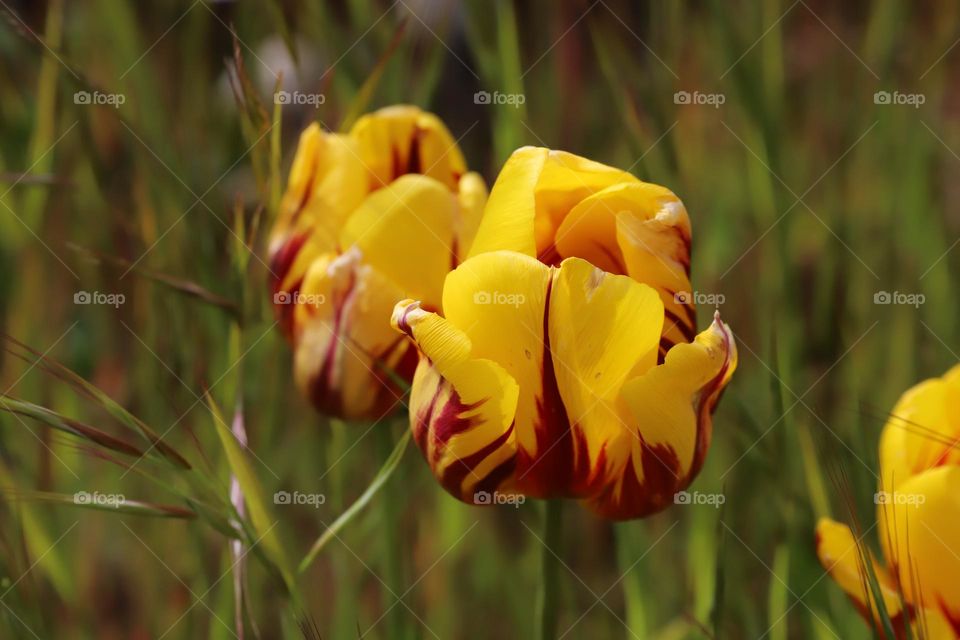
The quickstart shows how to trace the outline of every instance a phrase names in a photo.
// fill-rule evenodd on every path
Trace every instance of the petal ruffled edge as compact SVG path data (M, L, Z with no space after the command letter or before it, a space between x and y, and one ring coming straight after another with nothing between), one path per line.
M588 506L603 517L619 520L642 517L663 509L672 503L675 493L686 488L701 469L712 435L712 412L737 366L737 349L732 333L717 312L710 327L699 334L693 342L678 344L669 351L663 363L625 382L621 390L620 397L636 430L628 439L631 450L629 459L600 494L588 502Z

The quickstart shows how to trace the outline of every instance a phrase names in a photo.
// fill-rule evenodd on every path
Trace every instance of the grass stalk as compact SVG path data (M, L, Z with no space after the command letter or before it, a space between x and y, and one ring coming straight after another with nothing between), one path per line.
M543 544L541 559L541 577L537 605L536 632L535 637L541 640L551 640L556 637L559 607L559 572L560 558L558 554L562 544L561 528L562 524L562 500L547 500L544 509L544 524L541 540Z

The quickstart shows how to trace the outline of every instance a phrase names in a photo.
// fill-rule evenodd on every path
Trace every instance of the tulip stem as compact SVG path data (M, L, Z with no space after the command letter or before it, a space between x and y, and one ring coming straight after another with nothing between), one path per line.
M537 633L535 637L541 640L552 640L556 638L558 617L560 552L562 543L561 535L562 527L562 501L558 499L545 501L543 534L541 540L543 547L541 555L541 580L537 606Z
M385 568L385 576L391 609L387 617L391 639L404 640L411 637L408 620L402 607L392 606L397 603L391 600L407 590L404 584L404 558L401 551L404 547L403 530L401 522L402 490L400 484L386 482L379 504L381 515L381 525L387 534L383 536ZM378 425L379 447L382 454L392 457L391 450L395 449L390 425ZM401 424L404 428L401 444L409 440L409 431L406 427L406 421L402 419ZM405 444L398 445L405 449Z

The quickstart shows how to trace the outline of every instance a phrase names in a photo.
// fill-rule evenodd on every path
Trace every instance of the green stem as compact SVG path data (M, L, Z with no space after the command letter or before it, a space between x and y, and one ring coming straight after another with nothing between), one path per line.
M543 548L541 558L541 580L537 606L537 632L535 636L541 640L553 640L557 634L557 623L559 604L559 570L560 560L559 555L562 545L561 531L562 527L562 501L558 499L546 501L544 511L544 525L542 538Z
M379 504L381 516L381 530L387 533L382 536L384 557L386 566L385 577L389 593L389 602L393 605L393 598L397 598L408 589L404 582L404 571L403 554L404 542L400 520L401 513L402 494L399 483L385 483L384 492ZM403 640L410 637L409 621L403 607L392 606L388 616L390 631L389 638ZM392 431L387 424L376 427L381 452L389 454L394 447ZM406 429L401 441L408 441L410 431Z

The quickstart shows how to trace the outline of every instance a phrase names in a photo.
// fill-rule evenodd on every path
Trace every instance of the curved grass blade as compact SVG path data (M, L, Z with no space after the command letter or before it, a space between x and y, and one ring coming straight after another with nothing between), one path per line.
M86 440L110 450L132 456L141 456L145 454L143 450L128 442L95 428L41 406L12 398L8 396L0 396L0 410L34 419L50 427Z
M324 546L360 512L369 504L372 499L382 488L398 466L405 452L410 440L410 431L406 430L373 480L361 496L331 524L325 532L316 540L308 553L301 562L297 571L302 574L310 566Z
M262 547L265 551L265 555L280 574L291 595L296 595L296 584L282 545L275 529L277 522L271 515L266 500L266 495L259 480L254 472L243 446L235 438L230 428L224 420L217 405L207 390L205 396L214 421L214 426L227 457L230 468L240 486L253 528L258 537L254 544Z
M366 111L375 91L379 84L387 65L401 42L406 29L407 20L405 17L400 23L393 36L386 50L381 56L373 69L357 93L342 121L339 128L341 132L347 132L361 115Z
M122 258L91 250L69 242L68 247L94 262L119 269L132 271L150 280L158 283L187 296L201 301L221 309L238 319L240 312L238 306L235 302L212 292L194 282L149 269Z
M122 494L105 494L104 500L97 500L96 495L85 492L78 492L72 495L53 492L31 490L27 491L15 490L8 490L3 493L10 499L21 501L44 502L65 505L114 513L165 518L192 519L196 518L196 513L189 509L173 505L126 499Z
M115 419L128 428L140 433L150 444L150 450L157 449L166 460L183 469L192 469L190 463L181 455L163 441L158 434L141 420L128 411L99 388L87 381L64 365L22 343L8 335L4 335L5 341L26 352L20 353L8 347L8 352L40 368L47 373L70 384L75 390L98 403Z

